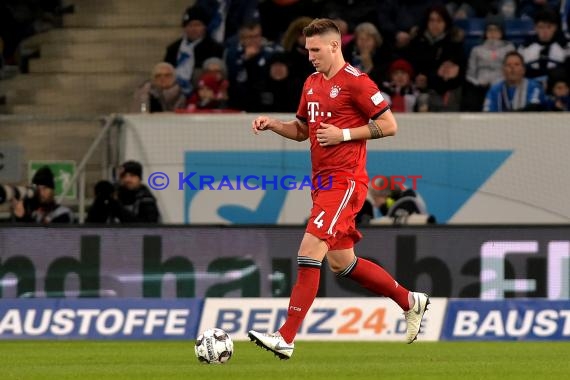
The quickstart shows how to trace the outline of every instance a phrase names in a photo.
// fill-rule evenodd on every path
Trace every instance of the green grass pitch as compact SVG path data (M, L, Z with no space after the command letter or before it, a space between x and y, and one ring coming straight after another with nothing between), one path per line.
M272 379L325 379L329 380L344 379L358 380L363 379L460 379L568 379L570 371L570 342L452 342L441 342L435 343L419 342L409 345L402 343L356 342L297 342L293 358L284 362L249 342L235 342L234 356L225 365L209 365L199 363L194 355L193 342L146 341L142 342L62 341L1 341L0 346L0 379L194 379L203 380L226 379L234 380Z

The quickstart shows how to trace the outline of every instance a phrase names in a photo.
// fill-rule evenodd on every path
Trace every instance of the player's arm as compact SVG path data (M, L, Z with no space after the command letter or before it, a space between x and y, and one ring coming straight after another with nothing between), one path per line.
M309 136L309 132L307 124L298 119L285 122L278 120L269 118L265 116L261 116L252 121L252 128L254 133L257 134L261 131L266 130L270 130L284 137L300 142L306 140Z
M343 130L343 141L354 140L373 139L377 139L395 135L398 127L396 120L392 112L388 109L379 116L379 117L371 119L369 123L360 127Z
M356 140L377 139L395 135L397 131L397 123L390 109L386 109L378 116L373 116L368 124L353 128L343 128L330 124L321 123L319 128L316 134L317 140L321 146L327 146L336 145L347 141Z

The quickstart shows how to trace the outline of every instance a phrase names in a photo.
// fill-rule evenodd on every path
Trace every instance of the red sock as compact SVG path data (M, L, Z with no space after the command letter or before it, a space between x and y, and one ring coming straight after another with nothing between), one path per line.
M363 287L377 294L391 298L393 300L405 311L409 310L408 290L402 286L386 271L380 266L370 261L358 257L355 265L351 271L346 275L355 281Z
M292 291L290 299L286 322L279 330L281 335L287 343L292 343L303 321L317 294L320 277L320 262L318 267L314 266L299 266L298 271L297 281Z

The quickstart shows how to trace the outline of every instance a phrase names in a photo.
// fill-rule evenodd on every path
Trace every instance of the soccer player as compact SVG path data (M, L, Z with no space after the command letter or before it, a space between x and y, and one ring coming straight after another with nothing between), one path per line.
M407 342L412 343L418 335L422 318L429 302L428 295L421 293L411 292L399 284L382 268L376 264L355 256L353 245L363 237L355 227L355 217L362 206L367 194L366 140L396 135L397 123L386 102L374 82L366 75L344 61L341 49L341 33L333 21L328 19L316 19L304 29L309 59L317 71L306 79L295 120L284 122L263 116L257 117L252 123L253 133L270 130L286 138L299 141L310 140L313 182L331 177L332 186L322 185L326 190L313 186L316 190L312 191L313 204L307 227L298 252L298 267L297 280L291 294L286 321L277 332L266 334L249 330L249 338L258 345L273 352L281 359L290 359L294 348L294 339L317 294L322 260L326 257L330 269L340 277L347 277L379 295L390 297L403 309L407 323Z

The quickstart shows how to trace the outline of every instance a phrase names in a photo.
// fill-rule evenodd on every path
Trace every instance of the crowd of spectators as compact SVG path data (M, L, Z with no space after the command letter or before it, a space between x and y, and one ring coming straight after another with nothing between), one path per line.
M165 110L183 112L245 111L250 112L295 112L298 98L305 79L313 70L304 46L303 28L316 17L333 18L343 33L343 51L346 61L371 77L389 100L395 112L520 111L562 111L568 109L569 34L568 27L569 2L552 0L496 0L492 1L408 0L359 0L357 7L353 1L244 0L228 2L223 0L199 0L182 14L182 36L166 48L164 60L174 68L176 82L184 95L184 105ZM524 20L515 40L506 31L506 25L513 20ZM511 80L514 59L522 64L516 75L522 77L518 80ZM214 73L204 63L216 59L217 68ZM482 29L475 31L469 28L476 20ZM154 112L152 108L144 107L143 111ZM498 100L504 106L493 106Z

